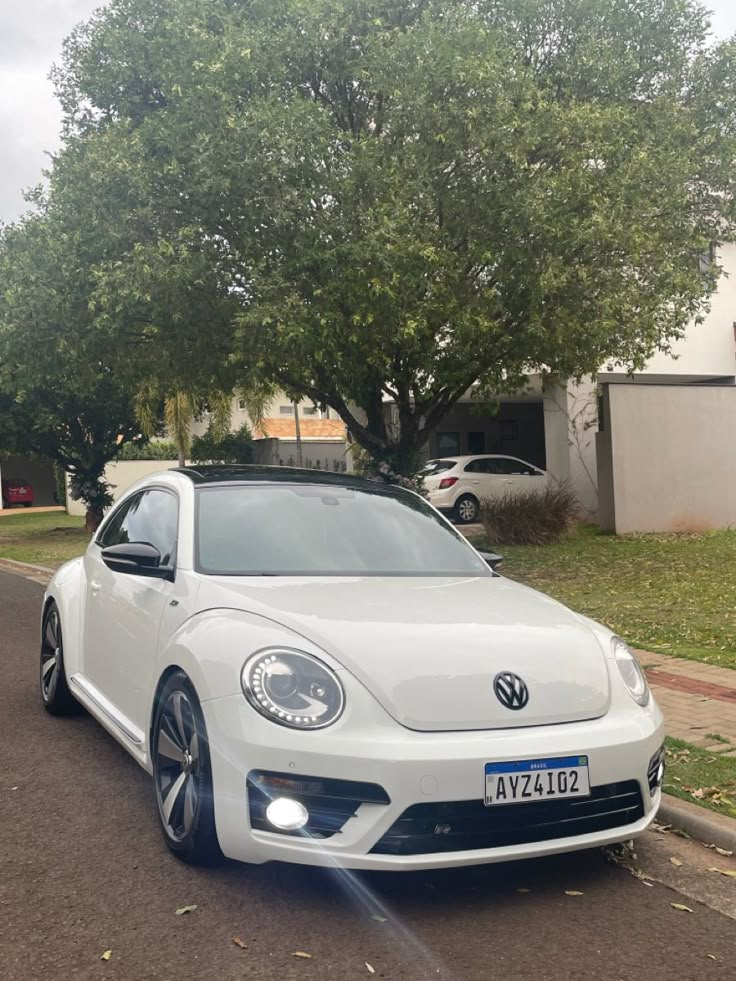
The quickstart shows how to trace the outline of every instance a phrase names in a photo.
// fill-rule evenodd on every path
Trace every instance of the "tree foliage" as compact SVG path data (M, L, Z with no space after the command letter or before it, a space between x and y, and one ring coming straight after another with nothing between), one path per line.
M709 45L706 15L692 0L163 0L113 0L70 38L56 78L72 161L86 160L88 208L125 217L132 199L139 232L135 245L97 266L95 300L101 323L134 325L166 352L164 362L195 378L259 377L334 408L373 457L405 473L432 432L471 385L485 397L521 386L529 370L577 378L611 359L639 369L656 349L665 349L705 307L719 269L701 270L697 259L713 242L733 238L736 117L734 44ZM79 173L61 163L56 194L79 194Z
M105 465L117 454L120 444L136 436L138 429L128 388L121 383L116 370L117 350L111 349L107 338L96 330L88 306L91 288L89 269L76 248L73 229L58 225L55 215L46 209L0 232L0 401L2 405L0 445L3 449L44 455L71 475L71 495L86 504L88 529L93 531L113 497L103 477Z

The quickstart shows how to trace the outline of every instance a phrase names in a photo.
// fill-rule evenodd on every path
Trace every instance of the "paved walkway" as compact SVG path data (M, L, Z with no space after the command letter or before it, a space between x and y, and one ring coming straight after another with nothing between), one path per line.
M655 696L665 716L669 735L712 750L722 751L726 748L725 739L732 747L725 755L736 758L736 670L717 667L698 662L641 651L639 656Z

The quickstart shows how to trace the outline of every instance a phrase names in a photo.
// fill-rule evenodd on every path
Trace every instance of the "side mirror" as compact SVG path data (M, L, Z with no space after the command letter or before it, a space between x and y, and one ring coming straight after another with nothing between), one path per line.
M172 567L160 565L161 557L159 550L149 543L141 542L133 542L110 546L102 550L102 561L113 571L129 574L170 580L174 581L174 571Z
M503 557L495 553L478 550L478 553L483 560L488 564L491 569L495 571L503 562Z

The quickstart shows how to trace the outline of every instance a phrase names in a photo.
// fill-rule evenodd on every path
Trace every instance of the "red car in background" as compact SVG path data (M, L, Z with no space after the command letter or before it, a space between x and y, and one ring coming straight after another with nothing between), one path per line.
M22 505L26 507L32 506L34 499L34 493L32 485L21 478L10 478L3 479L1 484L2 506L8 508L17 505Z

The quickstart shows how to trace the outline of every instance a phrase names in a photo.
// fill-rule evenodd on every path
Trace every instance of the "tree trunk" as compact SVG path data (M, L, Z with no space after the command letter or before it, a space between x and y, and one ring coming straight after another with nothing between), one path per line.
M179 448L178 455L178 465L181 469L186 466L186 455L183 449Z
M300 425L299 411L297 402L293 402L293 406L295 425L296 445L297 467L303 467L303 458Z
M101 523L103 517L103 513L99 508L88 506L86 511L85 520L85 531L91 538L94 534Z

